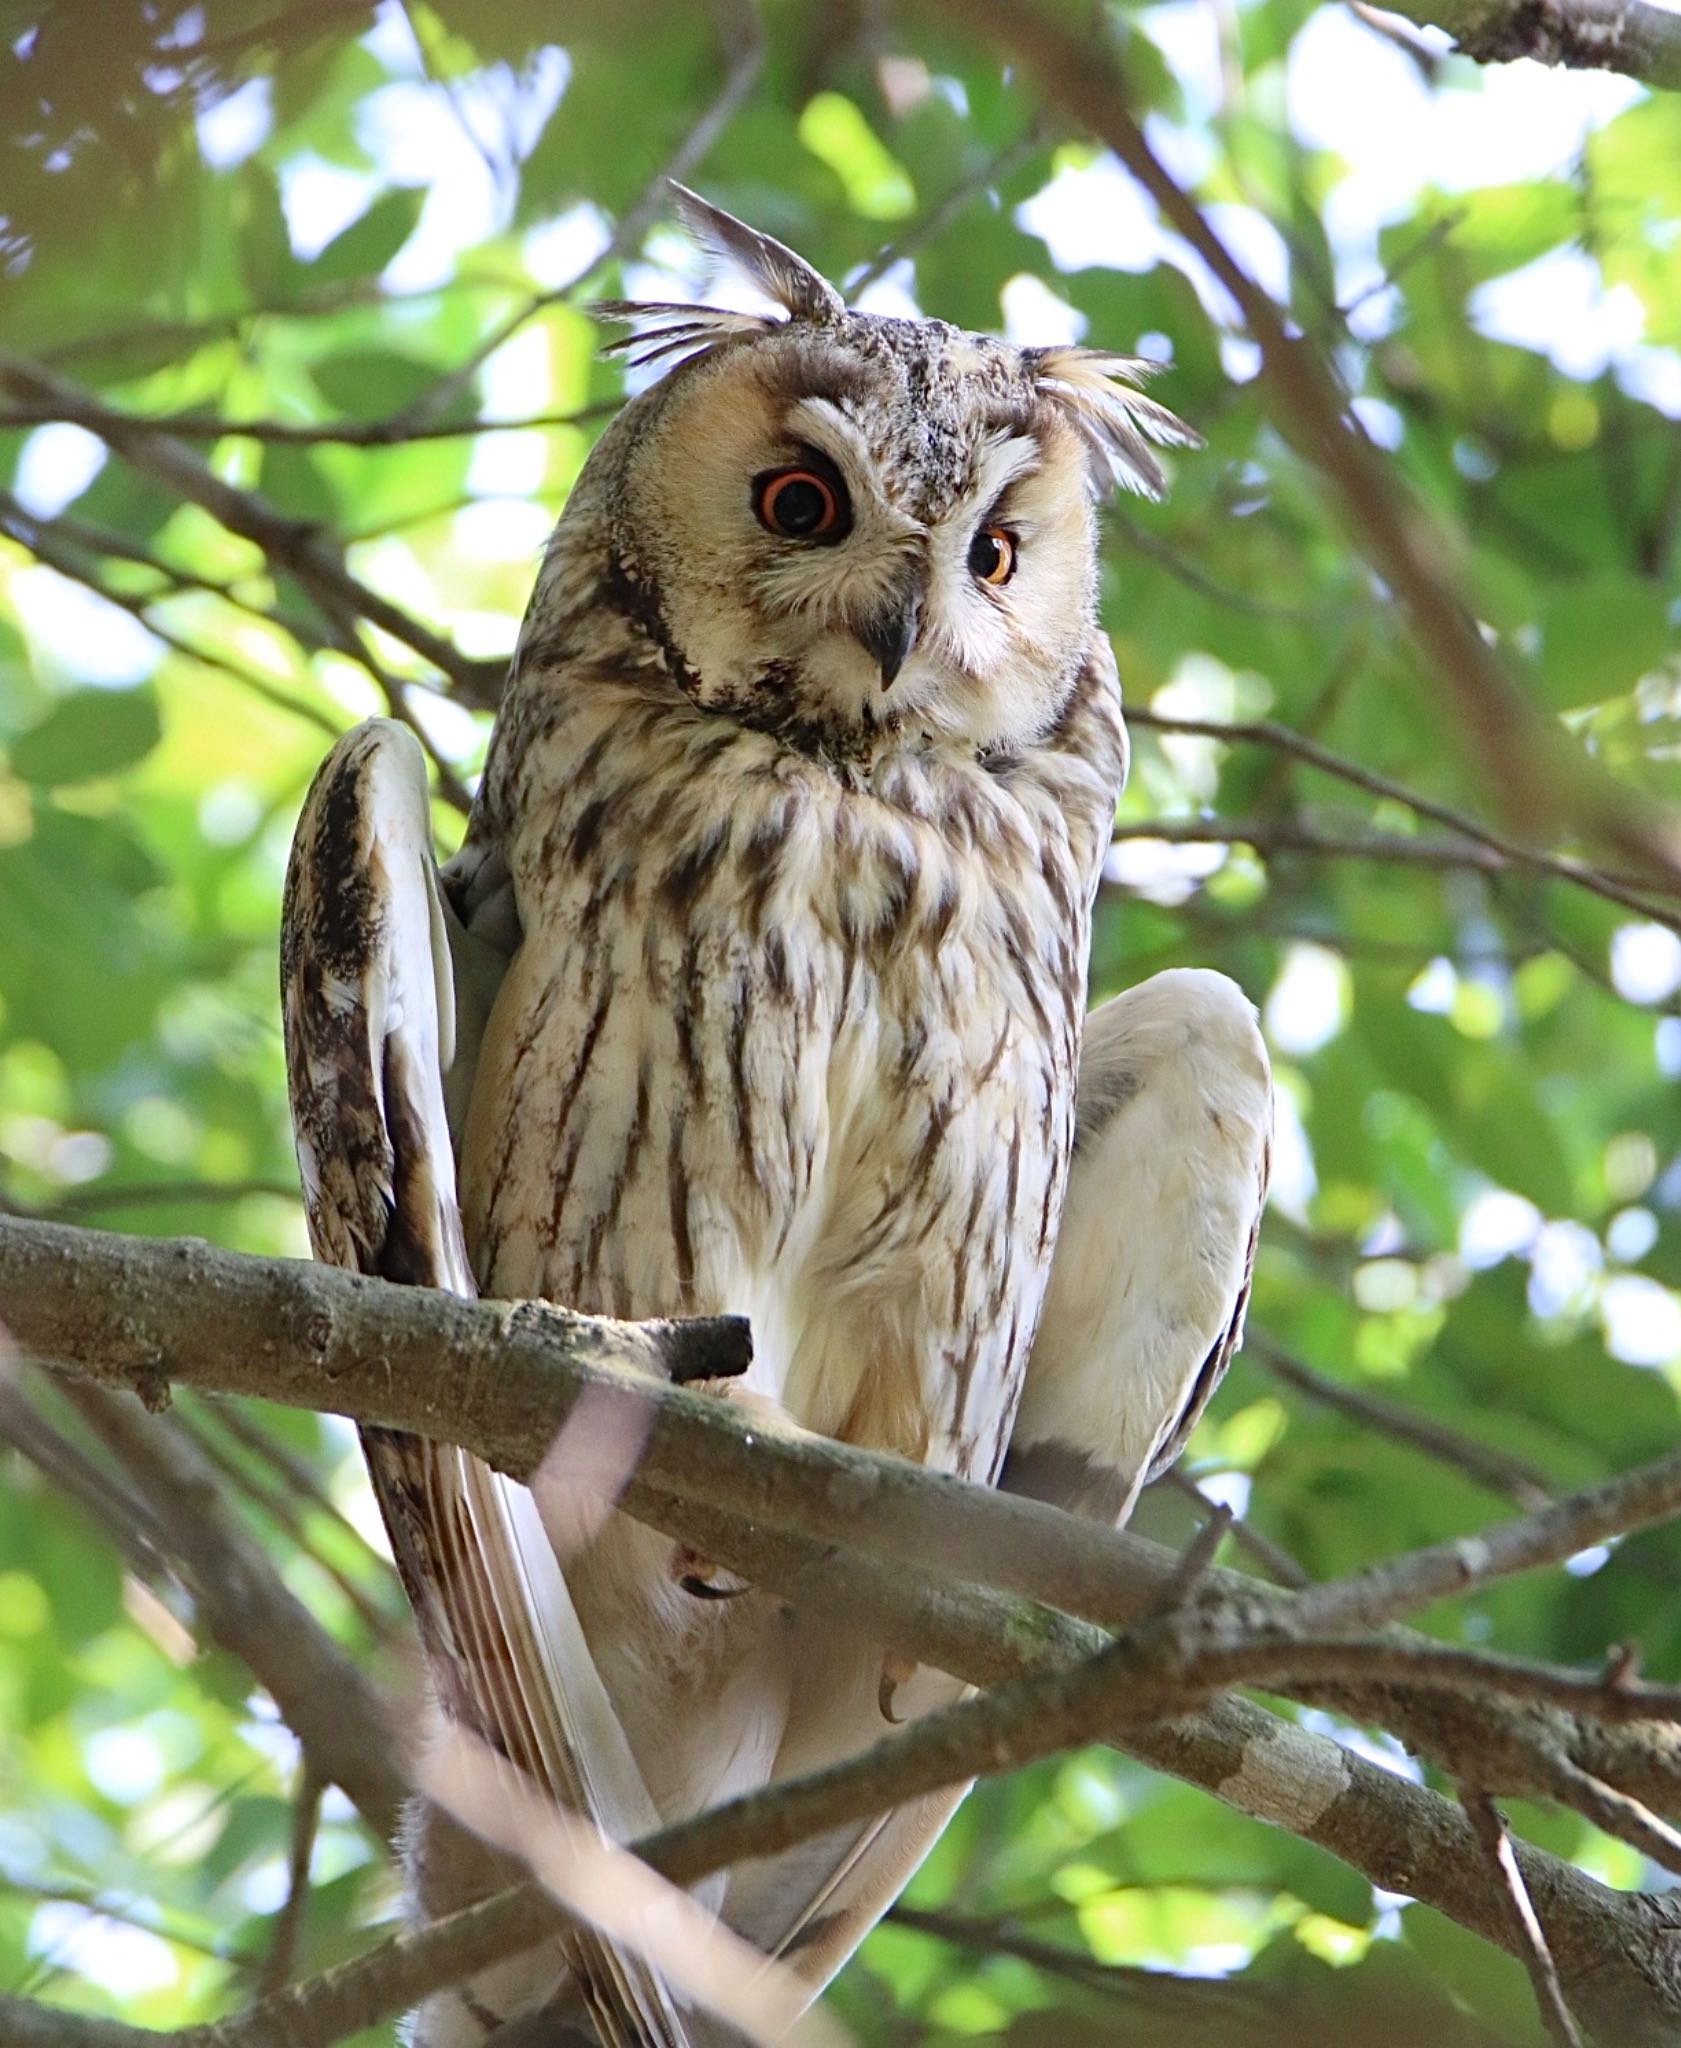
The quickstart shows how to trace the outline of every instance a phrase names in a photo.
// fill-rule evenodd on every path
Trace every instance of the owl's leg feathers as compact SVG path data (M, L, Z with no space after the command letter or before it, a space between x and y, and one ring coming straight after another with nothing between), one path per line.
M692 1597L703 1600L730 1600L752 1590L751 1583L716 1563L688 1545L674 1546L667 1566L671 1579ZM757 1433L785 1438L812 1434L796 1421L781 1401L731 1378L703 1389L725 1399L750 1422Z
M1107 1002L1087 1017L1080 1070L1074 1156L1052 1273L1001 1484L1106 1522L1124 1521L1142 1485L1173 1462L1241 1340L1268 1168L1272 1115L1270 1067L1251 1004L1227 977L1205 970L1170 970Z

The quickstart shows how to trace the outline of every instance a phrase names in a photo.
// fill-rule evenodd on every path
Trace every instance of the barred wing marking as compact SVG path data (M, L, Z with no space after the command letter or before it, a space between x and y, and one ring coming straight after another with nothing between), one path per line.
M434 863L424 755L413 735L391 720L370 720L337 743L308 792L289 864L283 913L282 1004L292 1110L310 1239L319 1259L354 1270L470 1296L477 1291L463 1239L443 1078L457 1045L455 985L446 912ZM369 1468L444 1710L557 1797L621 1842L653 1829L657 1817L591 1655L530 1491L459 1450L391 1430L362 1432ZM688 2048L683 2024L661 1979L635 1956L583 1930L572 1945L582 1987L607 2048Z

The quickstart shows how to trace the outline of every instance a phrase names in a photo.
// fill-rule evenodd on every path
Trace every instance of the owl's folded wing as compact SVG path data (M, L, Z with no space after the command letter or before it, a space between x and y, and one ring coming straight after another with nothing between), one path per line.
M1080 1072L1074 1160L1049 1285L1001 1485L1107 1522L1125 1521L1142 1486L1173 1464L1241 1341L1269 1170L1272 1115L1270 1068L1252 1007L1233 982L1207 970L1165 971L1099 1007L1086 1020Z
M282 1007L292 1109L311 1245L321 1260L368 1274L471 1296L477 1292L461 1229L446 1091L457 1102L495 982L482 947L461 931L438 885L424 755L411 732L389 720L371 720L341 739L306 797L288 871L283 915ZM546 1791L623 1841L653 1828L656 1814L598 1674L530 1492L456 1448L389 1430L363 1431L368 1465L446 1716L482 1739ZM582 1931L572 1952L582 1988L607 2048L684 2048L686 2036L667 1989L636 1956Z

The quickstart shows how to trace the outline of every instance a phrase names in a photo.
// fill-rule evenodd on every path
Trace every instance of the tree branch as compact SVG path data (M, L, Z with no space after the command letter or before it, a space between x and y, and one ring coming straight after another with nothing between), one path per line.
M221 1507L218 1477L187 1440L120 1395L85 1383L66 1382L78 1410L115 1457L128 1482L143 1497L158 1548L187 1584L208 1635L242 1659L267 1689L316 1771L344 1791L384 1842L393 1838L407 1789L406 1777L393 1759L391 1712L348 1653L332 1640L285 1585L253 1537Z
M0 387L30 406L87 428L131 466L213 515L226 529L254 543L274 567L298 579L329 622L340 623L347 613L361 617L416 654L445 678L463 702L482 707L495 704L505 663L477 661L354 576L315 525L286 515L258 492L232 486L181 441L114 407L54 372L0 350Z
M529 1478L580 1395L634 1401L644 1450L623 1500L631 1512L791 1597L837 1599L826 1545L849 1549L848 1587L865 1588L860 1624L901 1631L925 1658L984 1683L1014 1670L1006 1647L990 1672L970 1669L986 1652L949 1582L909 1574L907 1560L1055 1603L1108 1627L1127 1627L1160 1601L1177 1565L1172 1554L1142 1540L816 1436L769 1440L728 1406L667 1382L727 1370L745 1355L740 1324L634 1326L399 1289L325 1268L19 1221L0 1226L0 1306L27 1350L160 1396L166 1374L211 1390L251 1392L460 1442L516 1476ZM1562 1764L1620 1787L1661 1813L1681 1814L1681 1753L1644 1723L1617 1727L1626 1699L1597 1719L1547 1705L1545 1683L1499 1711L1489 1695L1523 1689L1467 1664L1458 1690L1385 1681L1373 1688L1316 1675L1286 1689L1381 1722L1452 1769L1481 1759L1483 1780L1501 1790L1572 1796ZM1235 1601L1251 1627L1302 1641L1356 1631L1506 1572L1554 1561L1608 1535L1674 1514L1681 1503L1681 1456L1665 1460L1478 1538L1438 1547L1292 1598L1234 1573L1209 1573L1210 1595ZM1078 1659L1092 1644L1073 1621L1019 1603L990 1617L1006 1634ZM879 1553L880 1572L867 1573L860 1544ZM556 1475L590 1486L588 1470Z
M1242 819L1215 815L1188 819L1160 817L1118 823L1112 835L1116 842L1141 839L1188 845L1241 845L1251 847L1262 859L1293 854L1498 875L1518 869L1558 873L1568 863L1565 856L1514 857L1494 847L1471 840L1414 837L1359 828L1338 831L1288 815ZM1583 871L1570 873L1567 878L1625 905L1647 919L1681 929L1681 914L1639 893L1638 879L1591 871L1595 880L1588 882Z
M1467 1787L1461 1799L1495 1881L1503 1892L1544 2021L1556 2048L1585 2048L1559 1983L1558 1972L1516 1858L1504 1820L1487 1794Z
M1525 1462L1442 1424L1419 1410L1318 1372L1251 1327L1246 1336L1246 1352L1286 1385L1325 1406L1330 1407L1464 1473L1476 1483L1528 1510L1549 1505L1553 1495L1541 1474Z
M166 434L186 442L219 442L226 439L248 439L269 445L300 446L340 445L376 450L438 440L473 438L485 434L549 430L584 425L614 415L623 403L615 398L567 412L545 412L499 420L477 416L452 422L422 423L399 414L372 421L289 421L267 418L229 418L202 412L122 415L134 430ZM0 432L58 422L66 415L50 405L21 405L0 409Z
M1031 1601L939 1576L939 1566L1029 1586L1125 1627L1161 1603L1179 1564L1158 1546L816 1437L766 1438L724 1404L668 1383L741 1363L740 1324L630 1325L393 1287L326 1268L24 1222L0 1224L0 1307L25 1349L160 1397L170 1375L211 1389L251 1391L461 1441L519 1476L531 1476L566 1413L587 1387L637 1403L646 1429L644 1458L625 1495L629 1510L796 1602L810 1603L979 1685L1041 1682L1000 1709L996 1693L793 1792L784 1786L705 1824L731 1834L730 1855L764 1851L765 1830L827 1826L907 1796L912 1771L940 1784L1057 1739L1116 1729L1129 1752L1324 1845L1388 1887L1413 1891L1492 1939L1513 1940L1463 1820L1443 1801L1235 1698L1143 1723L1205 1694L1223 1637L1198 1638L1179 1612L1129 1642ZM1288 1636L1293 1617L1351 1627L1504 1571L1546 1561L1681 1506L1680 1456L1451 1550L1451 1570L1433 1550L1336 1587L1293 1596L1210 1570L1197 1600L1252 1643ZM1640 1751L1646 1724L1587 1732L1625 1749L1604 1766L1571 1750L1588 1738L1570 1717L1530 1701L1511 1711L1390 1678L1372 1688L1319 1678L1293 1689L1336 1705L1352 1697L1411 1739L1436 1716L1429 1746L1452 1764L1608 1814L1639 1835L1638 1799L1607 1781L1642 1767L1673 1806L1680 1802L1673 1756ZM1533 1869L1567 1979L1619 1957L1613 1992L1647 2017L1618 2040L1662 2039L1646 2007L1681 2016L1681 1989L1639 1902L1619 1903L1583 1875L1543 1858ZM1336 1642L1300 1652L1304 1663L1351 1654ZM1119 1692L1091 1673L1126 1676Z
M1386 10L1423 27L1440 27L1453 37L1457 51L1481 63L1502 63L1527 58L1545 65L1618 71L1656 88L1681 91L1681 16L1639 0L1390 0Z
M1453 575L1454 545L1365 433L1326 361L1243 267L1186 190L1169 173L1144 135L1119 58L1101 35L1079 32L1050 10L1012 0L923 0L924 8L970 35L979 34L1035 78L1039 87L1114 151L1174 231L1186 239L1236 306L1244 329L1261 351L1260 385L1279 431L1326 482L1340 515L1386 586L1447 699L1499 806L1518 831L1529 838L1564 815L1593 843L1614 849L1655 884L1673 888L1681 879L1681 836L1668 813L1592 764L1554 721L1538 713L1481 630Z
M1127 707L1128 725L1167 733L1266 746L1386 801L1399 803L1418 815L1444 826L1481 848L1501 856L1507 865L1566 880L1654 920L1681 929L1681 914L1652 902L1631 887L1627 879L1609 875L1576 857L1524 845L1467 815L1338 754L1307 735L1272 721L1227 722L1167 716L1145 707Z

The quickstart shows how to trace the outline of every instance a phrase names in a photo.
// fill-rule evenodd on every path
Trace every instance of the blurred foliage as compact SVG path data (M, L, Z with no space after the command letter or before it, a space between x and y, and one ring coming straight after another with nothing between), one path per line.
M347 546L350 568L479 658L509 649L542 538L619 383L579 306L598 291L693 292L705 269L650 205L622 263L594 255L706 112L745 10L458 0L409 5L44 0L0 9L0 338L126 411L277 423L291 435L200 438L218 473ZM1564 1489L1615 1471L1673 1442L1681 1335L1681 946L1670 929L1546 876L1264 849L1267 823L1441 838L1437 828L1270 747L1140 730L1124 816L1253 820L1261 850L1125 843L1099 916L1099 989L1178 963L1218 964L1263 1002L1280 1075L1280 1173L1255 1289L1255 1330L1346 1390L1378 1392ZM1478 611L1540 701L1630 785L1674 794L1678 720L1681 105L1609 80L1487 78L1301 0L1180 1L1111 18L1159 144L1338 364L1395 465L1443 523ZM279 883L295 807L328 735L387 699L304 586L79 429L0 423L0 1198L21 1210L299 1253L273 981ZM843 281L904 239L885 289L955 322L1087 335L1170 359L1161 391L1207 435L1164 506L1122 505L1105 544L1105 611L1133 705L1193 719L1274 719L1467 816L1492 816L1444 705L1315 482L1273 431L1227 308L1104 162L960 35L887 25L874 8L771 1L759 76L690 175ZM1538 2028L1516 1966L1299 1843L1105 1753L986 1786L832 1995L862 2041L1533 2043ZM248 1993L284 1895L296 1751L243 1671L193 1639L190 1603L128 1571L90 1514L17 1458L0 1487L0 1985L161 2024L217 2014ZM1505 1509L1486 1483L1278 1380L1253 1348L1194 1439L1188 1468L1316 1576L1477 1526ZM186 1405L290 1584L376 1669L393 1674L395 1600L347 1431L268 1410L236 1441L213 1408ZM1660 1676L1681 1668L1681 1547L1659 1533L1434 1612L1442 1637L1578 1660L1634 1639ZM312 1970L353 1949L396 1910L383 1851L329 1793L295 1966ZM1480 183L1397 159L1383 193L1324 138L1358 125L1364 93L1439 141L1484 117L1511 148ZM443 757L472 775L486 731L406 648L381 635L374 652ZM577 411L577 424L340 446L300 431L399 416L424 428ZM1612 1883L1640 1882L1639 1859L1572 1819L1524 1812L1525 1829ZM1515 278L1557 326L1500 339ZM1182 1539L1187 1501L1158 1488L1144 1526Z

